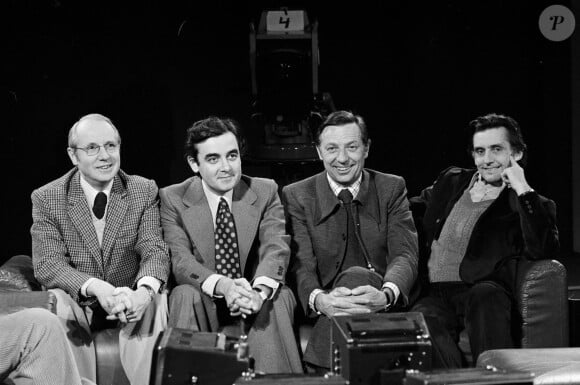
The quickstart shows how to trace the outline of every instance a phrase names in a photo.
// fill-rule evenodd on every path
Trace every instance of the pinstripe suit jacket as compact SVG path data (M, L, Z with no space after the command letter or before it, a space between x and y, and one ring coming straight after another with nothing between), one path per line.
M241 268L246 279L250 281L259 276L266 276L283 283L290 255L289 244L289 237L285 232L284 212L277 191L277 186L272 180L243 176L233 192L232 208L238 239ZM204 280L215 272L215 247L213 218L199 177L195 176L180 183L160 189L162 223L166 240L171 250L172 265L177 284L191 284L199 289Z
M111 283L115 287L124 286L133 287L139 279L145 276L155 277L163 283L167 281L170 267L168 249L162 238L158 201L158 190L155 182L138 176L128 175L121 171L115 177L109 198L102 247L99 246L89 206L80 184L80 174L76 167L62 177L32 192L33 216L33 224L31 229L34 271L36 277L46 288L61 288L82 305L88 303L92 299L80 298L80 288L92 276Z

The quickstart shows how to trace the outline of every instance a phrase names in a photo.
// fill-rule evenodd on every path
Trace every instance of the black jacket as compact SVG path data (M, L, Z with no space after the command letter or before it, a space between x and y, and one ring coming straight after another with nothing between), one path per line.
M522 258L534 260L554 257L559 248L558 233L556 225L556 206L554 202L533 191L518 197L513 189L505 188L480 217L475 225L464 257L460 266L460 278L467 283L473 283L484 280L493 280L503 284L511 291L514 283L518 260ZM419 271L421 284L428 282L427 262L430 255L432 241L438 238L448 215L471 181L476 170L451 167L442 172L434 184L423 191L420 196L411 199L411 207L418 227L420 248L420 264Z

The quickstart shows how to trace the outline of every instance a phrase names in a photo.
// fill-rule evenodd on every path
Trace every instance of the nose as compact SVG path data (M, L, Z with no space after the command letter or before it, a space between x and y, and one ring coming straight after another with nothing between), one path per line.
M347 154L346 149L342 149L338 151L337 160L338 162L343 163L349 160Z
M99 159L106 159L110 158L110 155L106 150L104 146L101 146L100 145L98 154L97 154Z
M494 161L494 158L492 152L490 150L486 150L483 157L483 161L486 163L490 163Z
M222 170L227 171L231 170L231 166L229 161L227 159L223 159L221 163L221 166Z

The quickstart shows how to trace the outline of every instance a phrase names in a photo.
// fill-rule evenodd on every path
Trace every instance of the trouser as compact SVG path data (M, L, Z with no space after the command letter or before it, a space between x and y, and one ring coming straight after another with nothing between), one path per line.
M29 384L50 385L78 385L82 383L70 348L67 342L65 333L57 317L46 309L32 308L0 316L0 382L19 385Z
M411 310L423 313L432 338L433 346L433 367L438 368L453 368L465 366L465 360L457 345L461 330L465 328L469 338L472 356L475 364L480 353L491 349L510 348L514 346L512 335L512 321L513 301L511 296L505 288L496 282L488 281L483 281L472 285L461 283L434 283L430 285L428 293L425 297L419 299Z
M119 333L119 339L120 359L126 375L132 385L149 384L149 380L153 351L158 336L167 326L167 294L158 294L154 298L140 321L126 324ZM60 289L50 289L57 296L57 315L63 324L81 376L96 382L96 353L91 332L91 328L97 321L94 310L90 307L81 307L67 293ZM102 319L97 320L102 323Z
M331 339L330 334L332 325L330 319L324 315L320 315L316 321L311 333L304 355L304 360L307 364L326 369L330 369L331 351ZM370 285L378 289L382 288L382 277L378 274L366 268L355 266L349 268L338 275L333 284L333 289L337 287L345 287L349 289L353 289L360 286Z
M266 301L257 315L249 318L248 343L251 355L255 360L256 371L267 373L302 373L303 371L293 327L294 310L296 306L296 299L290 290L285 286L281 286L274 298ZM172 290L169 300L169 326L173 327L205 332L215 332L222 331L224 327L232 328L232 322L238 322L229 316L224 299L213 300L208 296L192 285L185 284L178 286Z

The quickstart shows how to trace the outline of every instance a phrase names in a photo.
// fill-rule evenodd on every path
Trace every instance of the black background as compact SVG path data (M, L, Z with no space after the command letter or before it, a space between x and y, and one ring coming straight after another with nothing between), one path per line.
M63 174L72 167L66 153L67 131L81 115L97 111L112 118L123 136L122 167L125 171L155 179L160 187L183 180L191 174L181 156L185 130L192 122L212 114L232 117L247 126L251 102L248 51L249 22L257 22L262 9L284 6L306 9L310 19L319 21L320 89L331 94L337 109L350 109L366 118L372 143L367 167L405 176L410 197L431 183L442 169L450 165L470 166L464 127L476 116L490 112L507 113L520 122L530 151L526 175L531 186L557 202L563 256L571 253L571 152L570 41L556 43L545 39L537 27L540 12L551 3L546 1L448 1L404 2L375 1L339 2L214 1L132 2L108 1L10 1L3 1L0 10L8 30L2 34L2 66L3 144L0 156L3 165L1 261L15 254L30 254L31 191Z

